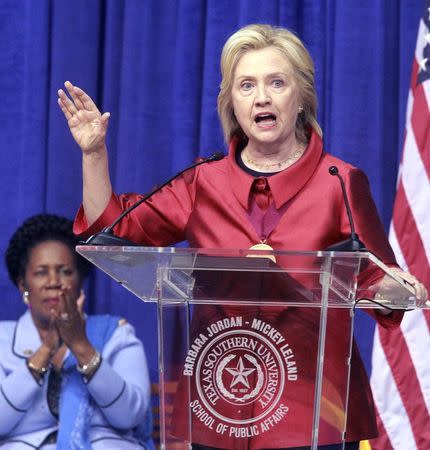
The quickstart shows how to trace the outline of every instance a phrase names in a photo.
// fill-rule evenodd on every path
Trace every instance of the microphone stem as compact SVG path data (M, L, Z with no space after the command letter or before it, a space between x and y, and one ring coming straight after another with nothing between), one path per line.
M346 211L348 216L351 229L351 236L354 240L358 240L358 237L355 231L354 222L352 216L351 210L344 182L342 178L339 174L340 173L335 173L338 178L340 182L344 200L346 204Z
M225 156L220 153L216 153L211 156L203 159L189 166L176 174L170 178L165 182L149 193L145 195L138 201L122 212L120 216L110 225L103 230L104 233L113 234L113 228L127 215L141 204L148 200L152 196L185 172L198 166L209 162L221 160Z

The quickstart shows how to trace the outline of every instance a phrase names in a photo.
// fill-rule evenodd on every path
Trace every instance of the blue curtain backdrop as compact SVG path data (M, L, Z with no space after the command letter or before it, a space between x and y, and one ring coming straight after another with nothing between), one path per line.
M303 39L315 61L320 120L327 150L361 168L368 174L374 197L385 225L389 224L395 191L398 163L402 144L408 85L419 17L424 7L421 0L140 0L0 0L0 169L3 193L0 208L0 253L4 254L8 239L25 217L38 212L52 212L72 217L80 204L81 190L80 153L56 104L56 92L67 79L84 88L102 109L111 113L108 141L112 177L116 191L147 191L195 160L198 155L205 156L224 147L216 110L216 99L220 82L219 57L226 38L239 27L249 23L261 22L285 26L296 32ZM142 303L98 272L88 285L88 311L122 314L132 322L146 343L153 381L157 380L155 308ZM0 319L16 318L24 309L18 293L8 280L5 269L0 272L2 299ZM361 316L358 335L368 367L373 330L371 321Z

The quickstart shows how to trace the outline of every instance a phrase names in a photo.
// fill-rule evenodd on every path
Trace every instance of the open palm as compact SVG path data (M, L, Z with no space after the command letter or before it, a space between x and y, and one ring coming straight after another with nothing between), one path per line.
M102 115L92 99L80 88L67 81L65 86L70 96L70 99L61 88L58 92L58 103L66 118L71 132L75 140L84 153L96 152L105 146L105 139L108 125L109 113L105 113Z

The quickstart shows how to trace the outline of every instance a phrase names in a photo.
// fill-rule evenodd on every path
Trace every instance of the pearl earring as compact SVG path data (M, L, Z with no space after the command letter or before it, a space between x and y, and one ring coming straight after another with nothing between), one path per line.
M25 290L22 295L23 301L27 306L29 303L29 291L27 290Z
M298 113L301 113L303 111L303 107L301 106L299 106L298 109Z

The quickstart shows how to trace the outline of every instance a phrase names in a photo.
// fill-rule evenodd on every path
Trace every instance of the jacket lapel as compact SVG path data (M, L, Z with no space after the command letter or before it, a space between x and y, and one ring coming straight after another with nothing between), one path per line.
M35 326L31 316L30 311L28 311L19 318L16 324L15 333L12 350L15 355L22 358L27 358L33 354L41 345L41 340L38 332Z

